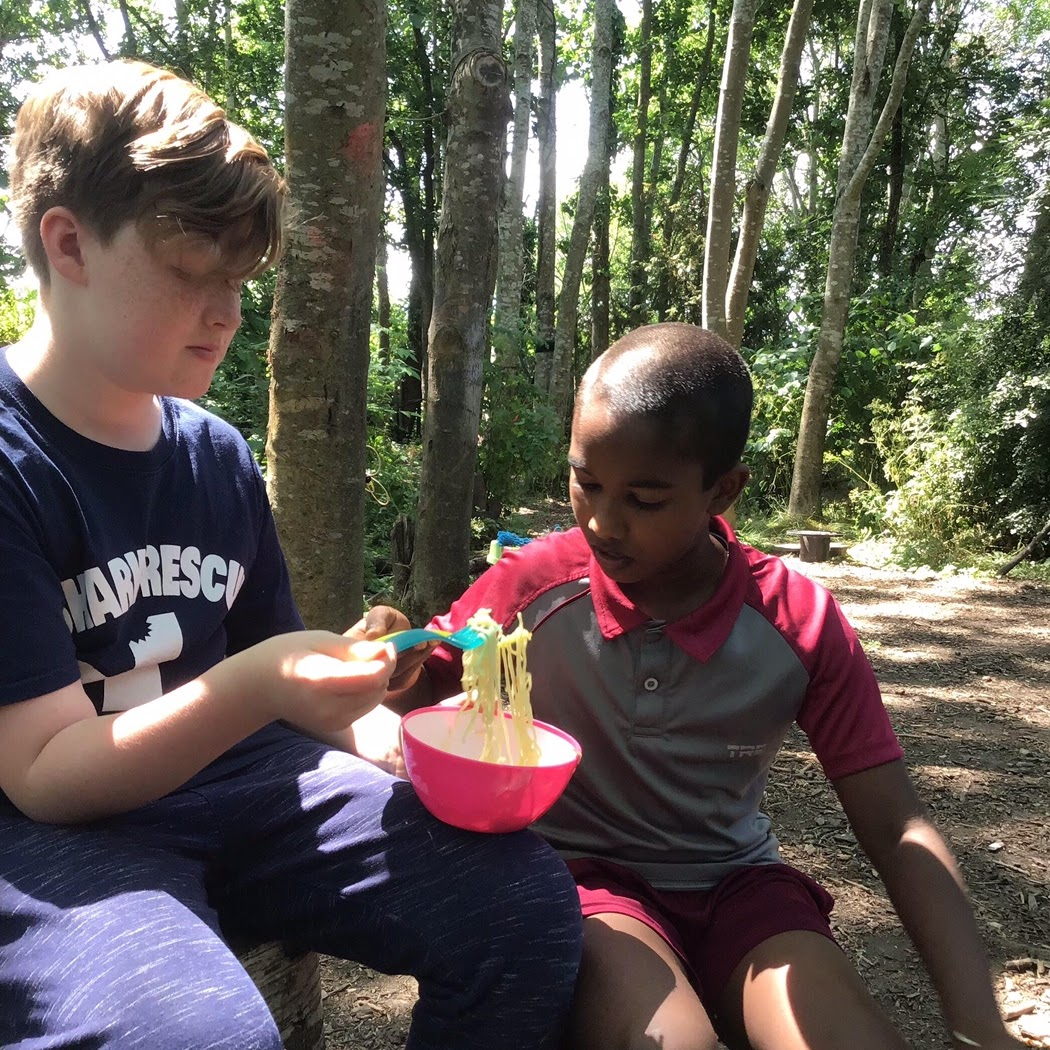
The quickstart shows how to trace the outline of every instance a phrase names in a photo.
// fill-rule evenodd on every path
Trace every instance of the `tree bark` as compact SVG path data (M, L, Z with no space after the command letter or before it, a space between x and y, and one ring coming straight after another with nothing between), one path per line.
M703 304L702 323L704 327L724 337L727 333L725 308L736 185L736 165L743 97L750 56L750 44L759 0L734 0L723 68L714 140L703 275Z
M612 77L612 32L615 9L614 0L595 0L591 92L587 159L579 183L577 205L565 259L555 335L555 348L550 390L550 400L558 419L566 422L572 397L575 339L579 307L579 291L594 214L600 174L606 160L610 114L609 102Z
M610 346L610 298L611 294L609 229L610 221L610 176L609 151L607 151L605 164L600 175L594 221L592 257L591 293L591 355L593 361Z
M675 175L666 205L662 230L664 254L669 254L673 251L678 213L678 206L684 188L689 156L692 150L697 117L703 93L707 86L712 64L715 29L715 9L713 3L709 8L704 51L691 98L689 110L682 136L676 164ZM672 282L667 262L662 260L659 270L655 299L655 311L660 321L666 320L669 314Z
M863 187L887 136L904 91L912 52L919 33L928 16L932 0L918 0L898 53L887 97L874 131L869 131L887 41L892 0L861 0L855 47L855 62L838 179L839 190L834 211L821 325L806 388L788 510L792 517L811 519L819 516L824 446L831 402L842 350L858 241Z
M499 263L497 276L494 345L497 363L505 367L518 364L521 350L521 306L523 275L523 217L522 212L527 152L531 119L532 81L537 0L518 0L514 41L514 108L513 143L509 175L506 181L503 203L499 215Z
M323 0L289 0L286 12L286 164L292 199L303 222L293 225L276 289L269 351L271 374L267 451L270 496L296 596L306 622L312 627L343 630L359 617L363 602L364 500L366 441L366 406L372 295L383 198L382 146L386 91L385 50L386 0L347 5Z
M429 340L429 371L417 529L406 608L414 620L422 621L448 606L461 594L468 580L471 497L476 464L484 361L488 343L488 321L494 288L498 246L496 224L478 218L497 215L504 173L506 128L510 115L507 69L501 54L503 0L455 0L453 7L454 54L448 100L449 121L442 208L438 237L435 293Z
M552 0L538 0L538 14L540 93L537 100L537 132L539 156L539 185L537 217L536 316L535 385L541 392L548 393L554 354L557 196L556 191L556 25Z
M726 306L727 335L730 342L739 349L743 336L746 307L769 196L784 144L799 78L799 65L812 14L813 0L795 0L785 37L777 86L758 160L751 178L747 184L734 263L730 275Z
M642 0L641 13L639 55L639 81L636 114L636 129L633 146L632 187L631 194L632 216L632 234L630 264L630 282L628 300L628 322L632 328L642 325L647 301L646 289L647 285L646 266L649 255L648 232L647 228L646 157L648 138L648 113L651 95L652 46L652 0Z

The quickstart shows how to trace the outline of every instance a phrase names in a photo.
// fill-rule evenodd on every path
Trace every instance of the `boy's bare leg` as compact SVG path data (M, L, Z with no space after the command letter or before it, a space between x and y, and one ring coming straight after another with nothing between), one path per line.
M847 1046L854 1050L905 1050L907 1044L869 994L855 968L840 948L825 936L809 931L794 931L773 936L753 949L736 968L722 997L720 1009L724 1033L734 1050L838 1050Z
M718 1041L708 1017L673 950L654 930L633 917L617 914L602 914L585 918L583 954L573 1008L571 1050L714 1050Z

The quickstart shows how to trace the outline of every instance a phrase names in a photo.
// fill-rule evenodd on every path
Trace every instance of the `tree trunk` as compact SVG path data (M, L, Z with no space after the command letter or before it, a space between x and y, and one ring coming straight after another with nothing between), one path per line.
M610 111L609 102L612 77L612 32L615 9L614 0L595 0L591 93L587 158L579 183L577 205L565 259L555 335L555 350L550 389L550 400L559 420L566 421L572 396L573 367L581 278L594 215L597 192L602 167L606 160Z
M678 153L675 175L665 209L662 233L664 254L669 254L673 251L679 203L684 187L689 157L692 150L698 111L711 72L715 29L715 11L713 3L709 9L704 52L691 99L690 106ZM670 307L672 282L666 261L661 261L655 299L655 312L661 322L667 319Z
M376 271L378 341L379 357L385 363L389 363L391 346L390 334L391 318L391 304L389 292L388 271L387 267L388 255L386 239L380 237L377 256Z
M607 151L607 162L602 169L596 203L593 238L591 287L591 355L593 361L610 346L610 298L611 294L609 229L610 219L610 191L609 180L610 174L609 155Z
M632 328L642 325L646 307L646 267L649 255L648 233L646 219L648 207L646 188L646 163L648 116L651 94L652 44L652 0L642 0L641 13L639 55L639 82L636 115L636 129L633 146L633 160L631 202L632 208L632 234L630 264L630 282L628 304L628 323Z
M269 353L271 374L267 451L270 496L298 602L308 625L341 631L358 618L362 609L367 385L373 281L383 202L382 142L386 92L385 49L386 0L344 5L315 0L290 0L286 9L285 136L286 167L293 202L304 221L292 225L287 253L277 279ZM324 35L313 29L324 24Z
M785 37L777 86L758 160L751 178L747 185L735 257L730 277L726 306L727 338L738 350L742 341L747 302L769 195L782 152L799 78L799 65L811 18L813 0L795 0Z
M859 233L862 189L887 136L904 91L910 60L918 34L928 15L932 0L918 0L898 53L888 94L874 131L869 131L887 42L892 0L861 0L856 36L854 69L838 179L839 190L834 212L821 326L806 388L788 508L789 516L811 519L819 515L825 437L845 331Z
M520 358L521 346L521 306L523 275L523 203L525 174L531 118L532 81L537 0L518 0L514 41L514 108L513 141L509 176L506 181L503 204L499 216L499 262L497 278L494 343L497 362L504 366L517 364Z
M902 106L895 115L891 136L887 197L887 213L880 236L879 253L877 268L880 275L887 277L893 272L897 249L905 176L904 119Z
M539 155L539 188L537 212L536 320L535 385L542 392L549 392L554 350L557 198L556 193L556 26L553 5L545 0L538 3L540 91L537 101L537 132Z
M484 363L498 249L496 224L478 218L497 215L504 174L506 127L510 114L507 69L502 57L502 0L454 0L454 51L448 99L449 126L445 160L444 192L438 238L434 304L429 338L429 372L417 530L406 608L416 622L447 608L462 592L468 580L471 497L476 464Z
M734 0L724 62L714 140L703 275L703 327L723 336L727 334L725 305L736 188L736 165L742 107L750 53L750 46L758 0Z

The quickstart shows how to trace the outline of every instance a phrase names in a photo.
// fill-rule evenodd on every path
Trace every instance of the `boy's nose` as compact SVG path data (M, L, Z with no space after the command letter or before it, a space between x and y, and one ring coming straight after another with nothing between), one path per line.
M616 513L613 507L606 503L599 506L592 506L588 526L589 531L598 538L609 540L622 538L624 531L624 524L622 516Z
M207 318L209 324L223 327L236 328L240 325L242 317L241 304L241 293L239 289L228 288L224 290L215 297L209 305L209 310Z

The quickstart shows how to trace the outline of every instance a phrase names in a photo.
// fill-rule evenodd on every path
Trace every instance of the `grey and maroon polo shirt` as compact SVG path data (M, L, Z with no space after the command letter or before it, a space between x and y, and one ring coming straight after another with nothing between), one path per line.
M433 625L455 630L482 607L508 630L520 612L533 637L528 649L534 716L569 731L581 744L584 758L562 797L534 828L568 859L589 856L622 863L661 889L707 889L738 866L779 861L777 841L760 804L770 766L793 721L805 731L828 778L835 779L901 758L902 753L887 716L872 669L840 607L823 587L789 568L780 560L737 542L726 522L715 518L712 531L728 546L729 558L718 591L700 608L675 622L650 621L596 565L580 529L552 534L506 553ZM456 653L440 646L426 664L438 699L460 691L461 663Z

